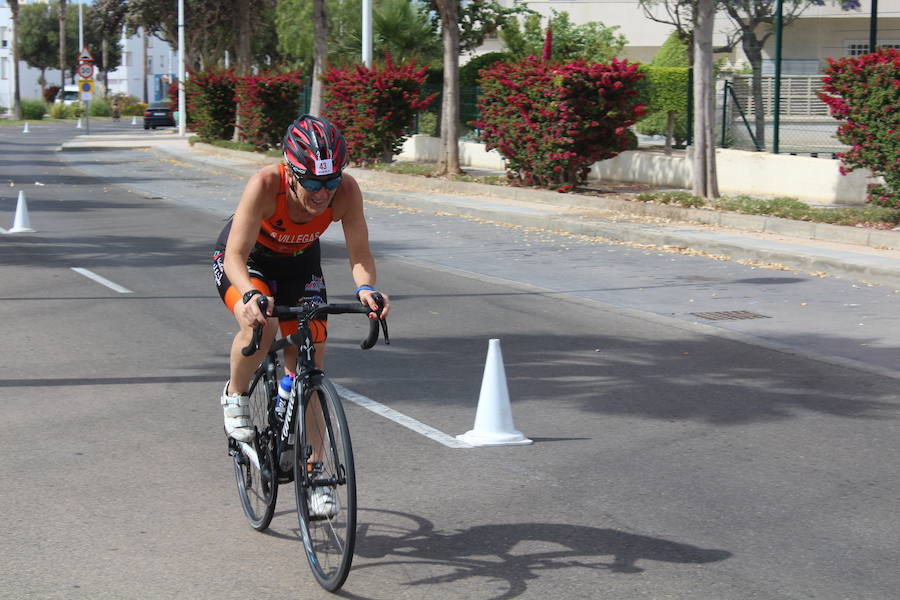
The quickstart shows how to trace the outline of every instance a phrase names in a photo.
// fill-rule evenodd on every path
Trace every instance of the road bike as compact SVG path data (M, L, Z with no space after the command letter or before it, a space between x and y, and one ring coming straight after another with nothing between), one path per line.
M274 513L279 484L294 483L298 518L307 560L318 583L327 590L334 591L342 586L349 572L353 556L356 532L356 485L352 446L346 418L337 392L322 370L315 368L315 350L310 322L328 315L353 313L364 314L375 313L377 319L370 319L368 336L360 344L363 349L374 347L381 329L386 344L390 344L385 320L380 317L384 299L376 292L377 312L360 304L318 304L305 300L297 306L275 306L270 317L298 319L298 332L275 341L252 376L249 391L251 425L256 433L250 442L240 442L228 437L228 450L233 459L238 489L244 513L253 528L263 532L270 524ZM278 351L295 344L299 349L297 365L289 399L282 409L278 405ZM329 505L328 517L317 515L310 508L310 498L327 491L335 502ZM251 343L241 351L246 357L258 352L264 326L256 326ZM267 299L259 296L257 303L266 315Z

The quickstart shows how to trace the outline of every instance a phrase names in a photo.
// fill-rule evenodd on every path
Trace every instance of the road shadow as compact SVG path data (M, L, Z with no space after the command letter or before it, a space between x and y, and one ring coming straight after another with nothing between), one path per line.
M428 576L403 582L410 587L460 583L477 577L505 583L495 595L483 597L490 600L504 600L518 597L527 591L529 581L540 578L542 572L569 569L588 569L623 574L638 574L653 568L654 561L688 565L707 564L729 559L733 554L727 550L703 548L662 538L639 535L613 529L587 526L549 523L525 523L494 525L478 525L464 530L444 531L436 529L433 523L419 516L388 510L361 509L356 554L362 560L353 569L380 569L400 565L421 565ZM349 598L365 599L345 590L337 594ZM416 573L415 568L404 572Z

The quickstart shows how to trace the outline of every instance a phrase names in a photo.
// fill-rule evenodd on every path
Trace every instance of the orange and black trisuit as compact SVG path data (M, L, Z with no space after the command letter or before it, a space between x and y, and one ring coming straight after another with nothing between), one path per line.
M320 215L305 223L295 223L288 217L287 172L283 164L278 166L281 178L274 215L263 221L255 244L249 256L247 266L253 285L266 295L274 297L277 305L295 306L302 298L324 303L328 302L322 268L319 238L332 222L333 214L331 205ZM242 301L241 294L230 282L224 271L224 253L232 222L230 218L219 236L213 258L213 268L216 285L222 299L232 312L236 303ZM324 341L327 335L326 324L324 320L311 323L315 342ZM282 336L297 332L296 320L280 322Z

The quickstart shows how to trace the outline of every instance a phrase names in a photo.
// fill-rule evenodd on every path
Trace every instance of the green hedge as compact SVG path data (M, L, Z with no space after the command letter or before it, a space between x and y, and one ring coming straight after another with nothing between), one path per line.
M46 105L42 100L30 99L23 99L21 102L21 107L24 120L42 120L46 111Z

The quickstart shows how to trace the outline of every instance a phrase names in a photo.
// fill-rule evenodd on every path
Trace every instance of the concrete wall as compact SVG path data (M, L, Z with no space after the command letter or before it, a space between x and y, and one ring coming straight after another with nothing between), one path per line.
M860 170L843 177L839 171L839 161L830 159L717 149L717 167L720 192L727 195L748 195L768 197L788 196L816 204L865 204L866 184L876 182ZM688 151L667 156L659 151L638 150L625 152L612 159L595 163L588 177L589 181L611 181L649 184L658 187L687 189L691 188L692 168ZM502 158L496 151L486 152L483 144L472 142L460 142L460 161L464 166L501 171L505 169ZM436 161L438 156L439 138L416 135L406 141L398 160Z

